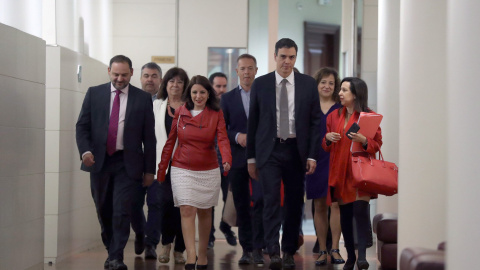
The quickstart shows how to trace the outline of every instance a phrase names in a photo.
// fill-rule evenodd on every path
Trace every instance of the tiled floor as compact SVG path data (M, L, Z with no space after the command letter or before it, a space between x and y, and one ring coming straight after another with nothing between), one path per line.
M265 254L266 262L265 266L261 267L251 265L243 266L239 266L237 262L242 254L242 250L239 244L235 247L230 246L223 240L216 240L214 249L209 251L209 269L229 270L238 269L268 269L269 258ZM45 270L102 270L107 254L103 247L99 247L94 249L73 255L56 264L51 266L45 265ZM125 252L125 262L129 270L177 270L184 269L184 265L175 265L172 258L171 262L167 264L160 263L155 260L145 260L143 256L138 256L134 254L133 239L127 245ZM301 247L297 254L295 255L296 269L314 269L318 270L335 269L342 269L344 265L334 265L330 264L320 267L316 267L314 263L318 255L312 253L312 248L315 240L314 236L305 236L305 245ZM376 257L375 245L367 250L367 259L370 264L369 270L375 270L380 269L378 261ZM344 247L341 251L342 257L346 259L347 256ZM161 249L157 248L157 253Z

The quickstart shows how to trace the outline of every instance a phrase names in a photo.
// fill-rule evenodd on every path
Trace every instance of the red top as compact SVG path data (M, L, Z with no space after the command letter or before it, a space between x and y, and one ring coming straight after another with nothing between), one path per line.
M345 135L345 134L354 122L357 122L360 114L355 111L344 128L346 108L345 108L339 116L340 108L329 114L327 118L327 133L332 132L338 132L341 136L340 141L331 144L327 146L325 136L322 141L322 146L325 151L330 152L329 177L329 186L336 188L333 195L334 198L340 199L345 203L349 203L356 200L357 190L353 185L353 180L351 159L352 155L350 151L352 140ZM366 156L368 154L373 155L379 150L382 144L381 128L379 127L373 139L367 137L368 143L367 149L363 150ZM358 190L358 196L368 196L376 198L377 195L364 192ZM361 130L359 132L361 135Z
M176 112L172 122L171 130L169 134L168 139L163 149L161 157L161 161L158 165L158 173L157 177L158 181L163 182L165 177L165 173L172 155L177 138L178 138L178 145L175 151L172 161L172 166L195 171L203 171L218 168L218 163L215 148L215 137L217 136L218 144L223 163L227 162L232 165L230 143L227 136L225 121L221 110L217 111L212 110L207 107L199 114L195 118L185 106L181 106ZM177 128L177 120L178 122L178 131Z

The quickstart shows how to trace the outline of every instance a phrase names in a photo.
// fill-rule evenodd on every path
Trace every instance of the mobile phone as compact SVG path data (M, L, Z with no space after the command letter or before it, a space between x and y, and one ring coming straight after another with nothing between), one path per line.
M347 138L351 139L348 135L351 133L356 133L360 130L360 126L355 122L354 122L347 132L346 134Z

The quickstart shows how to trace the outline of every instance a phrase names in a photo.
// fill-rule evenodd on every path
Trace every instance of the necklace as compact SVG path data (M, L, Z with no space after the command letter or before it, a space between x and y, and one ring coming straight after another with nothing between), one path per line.
M173 118L174 118L174 114L172 110L174 109L170 106L170 101L167 101L167 111L169 116ZM180 106L184 105L183 104L182 102Z

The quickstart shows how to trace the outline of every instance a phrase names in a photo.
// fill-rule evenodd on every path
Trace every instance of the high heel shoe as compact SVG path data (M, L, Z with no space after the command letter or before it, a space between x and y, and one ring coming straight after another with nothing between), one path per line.
M327 251L323 250L324 251L319 251L319 255L316 261L315 260L315 265L317 266L321 266L326 265L327 261L327 256L325 256L325 259L321 260L318 259L323 255L327 255Z
M209 264L203 265L199 265L197 264L196 268L197 270L200 269L207 269L208 265Z
M353 270L355 266L355 260L357 259L347 259L343 268L343 270Z
M359 270L368 269L369 267L369 263L365 260L359 260L361 259L357 260L357 267Z
M331 263L334 264L344 264L345 262L343 258L341 256L339 252L339 249L332 249L330 252L331 259ZM338 259L334 258L333 253L337 253L340 257L340 259Z
M195 263L191 264L185 264L185 268L183 269L188 270L195 270L196 263L198 259L198 257L196 257L196 259Z

